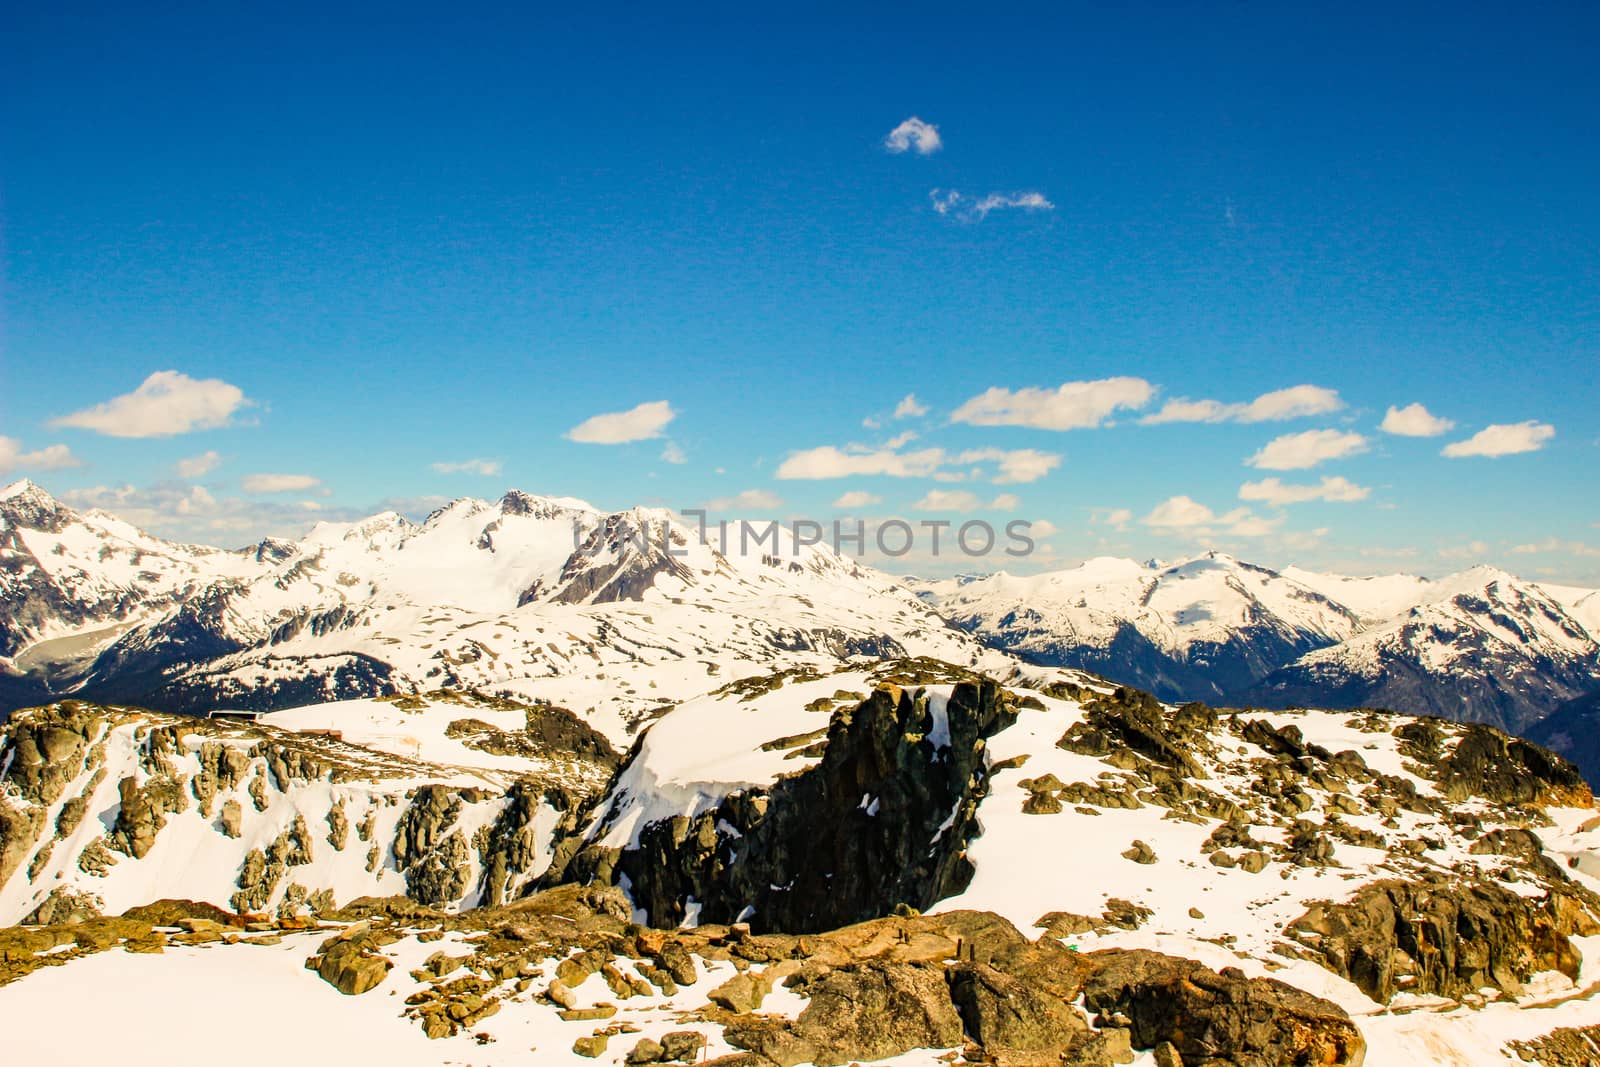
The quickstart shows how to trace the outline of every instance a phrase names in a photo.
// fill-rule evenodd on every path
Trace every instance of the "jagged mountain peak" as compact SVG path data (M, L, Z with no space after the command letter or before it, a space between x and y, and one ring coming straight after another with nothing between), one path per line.
M0 491L0 519L12 526L43 531L54 532L78 518L76 513L29 479L24 478L10 484Z
M27 496L36 498L53 499L40 487L30 479L22 478L11 483L0 489L0 501L8 501L14 498Z

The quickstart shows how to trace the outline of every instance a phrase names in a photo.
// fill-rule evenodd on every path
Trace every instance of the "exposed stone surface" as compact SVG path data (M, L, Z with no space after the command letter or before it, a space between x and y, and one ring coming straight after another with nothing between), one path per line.
M1361 1064L1366 1043L1346 1013L1333 1004L1272 979L1248 979L1232 967L1218 974L1198 963L1143 951L1092 953L1086 958L1093 970L1084 987L1085 1007L1105 1018L1127 1019L1134 1048L1146 1049L1169 1043L1185 1063L1224 1063L1240 1067L1277 1067L1287 1064L1321 1067Z
M822 761L765 789L734 793L696 819L678 818L647 826L638 847L616 856L591 848L573 861L567 877L629 880L633 899L655 923L673 926L682 920L684 899L700 902L702 922L729 922L748 906L754 907L753 925L762 930L821 930L887 913L900 903L919 909L961 890L972 878L964 846L976 831L976 807L988 789L983 739L1016 720L1015 700L993 682L956 683L946 707L948 748L934 746L935 716L924 693L893 685L882 686L861 703L833 711ZM876 816L861 808L862 795L874 797ZM834 826L834 833L817 834L817 825Z
M1546 897L1526 897L1491 883L1438 872L1414 881L1388 880L1364 886L1345 902L1318 904L1291 925L1290 931L1311 956L1383 1004L1399 990L1460 998L1488 986L1516 994L1532 973L1554 970L1576 979L1582 957L1567 935L1598 929L1587 901L1559 890Z

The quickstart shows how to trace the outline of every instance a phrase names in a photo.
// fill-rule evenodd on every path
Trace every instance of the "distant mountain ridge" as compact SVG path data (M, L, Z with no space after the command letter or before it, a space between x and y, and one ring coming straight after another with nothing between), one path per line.
M1491 567L1479 567L1435 581L1408 575L1351 578L1290 567L1280 572L1215 552L1170 564L1099 557L1067 570L1021 577L1005 574L938 581L911 580L907 584L965 631L1038 663L1089 669L1150 690L1165 698L1267 706L1390 707L1468 721L1484 721L1519 732L1567 702L1600 689L1600 596L1594 591L1527 581Z
M1067 570L1024 576L1003 573L931 581L895 579L820 547L718 551L664 509L605 511L579 500L510 491L497 500L457 499L417 523L389 511L357 522L317 524L301 541L270 540L228 551L162 541L105 512L72 510L29 481L0 488L0 712L65 694L195 713L229 705L263 710L388 693L470 686L594 711L597 726L618 741L662 709L748 674L786 667L825 668L858 656L930 655L1005 672L1022 660L1089 670L1170 699L1257 706L1386 707L1525 730L1563 706L1600 690L1600 591L1530 582L1485 566L1436 580L1407 575L1348 577L1290 567L1279 571L1215 552L1172 563L1099 557Z
M263 710L385 693L468 687L528 694L596 712L598 725L615 737L674 702L708 691L740 675L782 667L831 667L853 655L936 654L962 663L1013 662L957 631L898 582L826 550L801 546L799 553L717 551L664 510L637 508L610 514L576 500L510 492L496 501L457 499L417 524L389 511L355 523L320 523L300 542L270 541L230 552L163 541L101 512L74 512L29 482L0 489L0 707L13 708L55 695L88 696L190 713L231 706Z

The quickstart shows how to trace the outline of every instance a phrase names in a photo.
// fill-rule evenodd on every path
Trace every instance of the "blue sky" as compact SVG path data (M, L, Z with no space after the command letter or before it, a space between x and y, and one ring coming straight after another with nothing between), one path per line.
M56 6L12 13L0 49L4 286L0 465L77 503L109 505L162 533L231 544L393 504L424 513L438 499L521 488L613 506L743 500L752 514L1043 519L1056 529L1036 567L1103 553L1172 557L1214 545L1263 562L1432 573L1486 560L1531 575L1600 582L1596 463L1600 390L1600 82L1590 52L1600 21L1592 4L1524 10L1236 5L813 8L775 16L735 7L674 10L352 6L339 15L289 4L245 12L204 5ZM911 136L897 153L885 138L912 116L936 128L938 144ZM576 426L645 407L599 437L660 436L598 444ZM1391 425L1431 436L1384 432L1387 411L1423 405ZM846 492L877 499L835 508Z

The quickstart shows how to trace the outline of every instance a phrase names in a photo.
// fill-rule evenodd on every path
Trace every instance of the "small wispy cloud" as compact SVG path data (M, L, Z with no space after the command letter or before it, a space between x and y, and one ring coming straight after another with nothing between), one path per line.
M1362 434L1328 429L1283 435L1269 442L1245 461L1247 465L1267 470L1299 470L1316 466L1324 462L1365 452L1369 445Z
M1335 412L1343 408L1344 404L1337 391L1318 386L1304 384L1262 394L1250 402L1226 403L1210 399L1194 400L1180 397L1169 400L1157 411L1140 419L1141 424L1247 422L1283 421L1306 416Z
M669 440L665 444L659 458L666 463L677 465L687 464L688 460L687 455L677 443Z
M238 411L251 403L240 388L219 379L195 380L177 371L168 370L152 373L133 391L75 413L51 419L51 426L85 429L119 438L147 438L173 436L190 432L227 426Z
M910 452L900 452L890 449L842 449L835 446L822 446L793 453L779 466L775 477L784 480L817 480L861 476L882 476L908 478L933 476L946 461L946 453L940 447Z
M919 402L914 393L906 396L896 406L893 413L894 418L899 419L925 416L930 408Z
M1600 548L1581 542L1551 538L1539 542L1519 544L1512 547L1509 551L1514 554L1521 555L1552 554L1586 558L1600 558Z
M56 444L32 451L24 451L21 442L15 438L0 436L0 475L15 469L48 471L79 467L84 464L66 445Z
M1394 435L1416 437L1430 437L1442 435L1456 426L1452 420L1433 415L1420 403L1413 403L1403 407L1390 406L1379 428L1384 432Z
M963 490L936 490L931 491L911 506L919 511L968 513L981 510L1012 510L1021 503L1014 494L1002 494L987 502L972 492Z
M1097 380L1068 382L1053 390L1033 387L1011 390L996 386L966 401L951 414L952 422L986 426L1019 426L1060 431L1101 426L1119 409L1144 407L1155 394L1155 387L1145 380L1133 376Z
M929 194L932 205L937 214L974 222L983 220L990 213L998 210L1015 209L1031 212L1055 210L1055 205L1041 193L1036 191L1009 193L991 193L981 197L974 197L955 190L933 189Z
M928 155L938 151L943 147L942 139L936 126L913 115L895 127L884 139L884 147L889 153L900 154L912 149L919 155Z
M765 489L748 489L732 496L716 498L705 502L704 507L710 512L731 512L775 509L783 506L784 501L779 496Z
M882 498L869 492L861 490L846 491L832 502L833 507L839 509L851 509L868 507L881 503Z
M176 472L180 478L191 480L203 477L218 467L222 461L221 455L217 451L211 450L198 455L181 459L176 465Z
M1042 478L1060 466L1062 458L1059 454L1030 449L1006 450L995 448L985 448L962 452L954 458L957 464L994 463L998 465L998 470L992 480L996 484L1021 484L1030 483Z
M1490 425L1468 439L1447 445L1440 454L1448 458L1485 457L1490 458L1539 451L1557 434L1552 425L1530 420L1521 423Z
M274 494L292 492L301 492L320 488L322 484L320 479L309 475L300 474L262 473L247 476L242 480L241 487L249 494Z
M1275 533L1283 521L1281 517L1271 519L1255 515L1249 509L1239 508L1219 515L1206 505L1183 494L1168 499L1157 506L1140 521L1143 525L1159 532L1175 533L1200 539L1207 539L1222 535L1247 538L1264 537Z
M1263 502L1276 507L1311 501L1338 502L1354 502L1364 500L1370 495L1370 488L1355 484L1342 476L1324 476L1317 485L1284 484L1279 478L1272 477L1256 482L1248 482L1242 485L1238 495L1241 500Z
M596 415L573 427L565 436L574 442L597 444L621 444L661 437L666 427L677 415L667 400L642 403L626 411Z
M431 470L443 474L466 473L484 476L495 476L501 473L503 464L501 460L477 458L460 461L444 461L431 464Z

